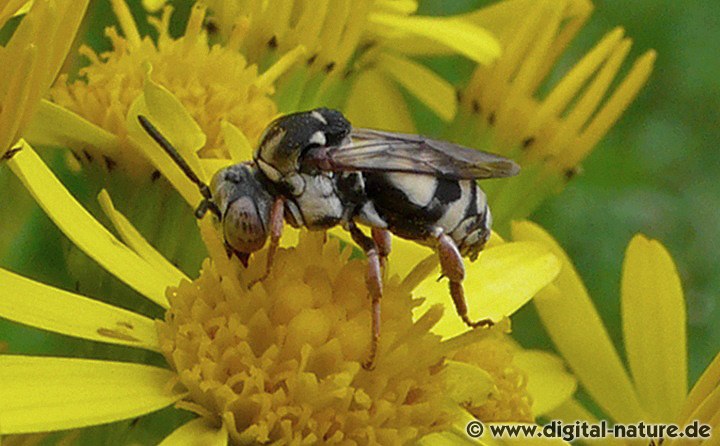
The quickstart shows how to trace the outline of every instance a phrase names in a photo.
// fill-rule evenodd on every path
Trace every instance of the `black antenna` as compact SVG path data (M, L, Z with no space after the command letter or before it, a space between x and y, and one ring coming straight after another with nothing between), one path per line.
M199 179L197 175L172 145L146 117L142 115L138 115L138 120L140 124L150 137L167 153L190 180L197 185L201 194L204 198L195 211L196 218L202 218L208 210L221 219L221 213L219 207L212 201L212 194L208 185Z

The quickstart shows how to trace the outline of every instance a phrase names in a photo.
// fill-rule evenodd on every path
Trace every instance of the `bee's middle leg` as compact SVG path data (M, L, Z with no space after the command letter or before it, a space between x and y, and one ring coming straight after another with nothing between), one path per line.
M476 321L472 321L468 314L467 303L464 294L464 289L462 284L465 274L464 262L460 253L454 241L447 234L441 233L437 238L438 244L437 248L440 260L442 274L449 279L449 283L450 293L458 314L465 323L467 325L472 328L483 327L489 327L494 324L492 320L488 318Z
M390 254L391 250L392 237L390 232L388 230L377 228L372 228L371 233L378 250L380 264L381 268L384 268L386 264L388 255Z
M375 360L378 348L381 326L381 313L382 283L381 264L378 246L374 240L362 232L352 221L347 227L354 241L362 248L366 255L368 260L368 269L366 277L366 283L372 302L372 336L370 353L368 359L363 363L363 367L367 370L372 370L375 365Z

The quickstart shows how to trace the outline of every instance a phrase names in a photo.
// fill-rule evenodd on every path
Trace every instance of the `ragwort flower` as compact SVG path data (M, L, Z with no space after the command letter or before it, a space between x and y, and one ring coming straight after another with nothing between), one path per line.
M137 119L130 112L142 98L145 82L152 81L171 91L202 129L206 137L197 148L205 157L227 157L227 153L217 153L223 148L221 127L224 121L237 127L254 141L277 112L275 104L268 96L273 90L273 80L283 69L274 67L262 74L239 53L218 45L210 46L202 26L206 10L199 4L194 6L183 36L176 39L170 36L169 30L172 8L166 6L160 19L149 17L149 21L158 31L157 43L148 36L141 36L126 4L121 0L114 0L112 4L124 34L120 35L114 27L105 30L114 50L99 55L85 45L79 52L89 60L89 65L81 69L79 78L70 82L67 75L62 75L50 92L50 101L43 101L39 115L29 133L27 140L34 144L70 147L80 162L96 162L108 171L121 170L123 174L139 180L150 179L152 172L147 156L138 150L137 143L128 136L128 122Z
M468 362L452 354L491 339L495 346L483 350L498 351L498 330L477 330L446 340L429 331L442 315L442 307L435 305L414 322L411 309L420 303L411 293L418 276L408 279L396 274L386 278L383 305L383 333L376 369L368 372L360 366L369 348L370 309L366 297L364 261L348 259L352 249L318 233L304 233L295 247L280 249L273 273L251 289L247 284L264 273L263 251L246 270L236 258L227 258L220 234L207 218L200 225L210 255L197 279L192 281L155 250L113 205L107 193L100 194L100 203L124 242L117 239L76 202L25 142L21 151L8 163L45 211L76 245L131 288L168 311L162 321L29 280L6 270L0 270L0 315L11 320L79 338L160 352L167 358L169 368L102 360L6 355L0 356L0 387L2 434L69 429L137 417L173 404L201 415L170 434L163 445L201 439L208 444L284 441L401 444L444 429L464 413L462 403L482 413L484 400L491 404L490 412L515 417L517 412L492 409L511 401L527 401L524 387L504 384L507 355L481 357ZM479 273L504 257L490 249L477 261ZM541 287L555 276L539 268L535 279ZM524 263L533 264L539 252L528 250ZM524 295L535 291L521 285L511 292ZM536 246L531 243L509 243L521 247Z
M623 28L617 28L607 34L545 94L541 94L558 60L591 13L593 4L587 0L542 1L508 0L468 14L463 18L492 30L501 42L503 53L493 64L477 66L468 85L460 91L460 112L448 135L459 142L514 158L523 168L522 176L488 184L486 190L493 205L494 215L498 228L504 233L511 219L526 217L548 196L560 190L577 172L581 163L632 102L649 77L656 55L654 51L647 51L635 61L624 78L618 78L621 67L629 52L632 40L624 36ZM610 86L616 83L615 91L610 92Z
M51 101L45 100L27 133L27 140L36 145L67 147L74 153L76 164L84 165L84 177L95 191L105 188L117 199L118 208L123 210L173 263L188 271L195 269L206 253L196 232L186 230L194 227L193 216L163 178L175 180L183 175L158 146L131 134L131 126L136 126L138 113L154 115L162 113L165 102L155 99L156 95L172 96L172 104L192 126L175 128L173 123L161 129L180 147L209 158L229 159L226 142L228 131L246 141L255 139L278 111L269 95L273 90L273 81L294 56L290 55L263 73L258 73L257 66L249 65L241 54L223 47L209 45L202 24L206 10L199 4L193 8L183 36L177 39L170 36L169 29L172 7L165 7L161 18L148 18L158 31L157 42L140 34L125 1L114 0L112 4L124 36L112 27L106 30L113 47L112 51L99 55L86 46L79 51L91 62L80 71L80 77L70 82L67 75L62 75L50 92ZM89 266L85 256L72 248L67 254L70 273L90 292L104 294L106 284L99 269ZM195 203L200 199L195 188L180 188L187 201ZM157 221L174 222L158 226Z
M212 14L209 26L217 32L228 47L235 48L262 68L300 45L308 50L302 62L296 65L278 80L276 99L282 112L289 112L321 106L343 109L351 119L364 125L381 124L385 129L410 131L414 128L406 102L401 93L404 88L447 122L454 117L457 107L453 87L444 79L409 56L424 55L423 49L429 45L449 53L461 55L478 63L487 64L499 56L500 49L496 39L482 27L456 17L432 17L416 15L417 1L371 0L325 0L319 1L285 0L270 3L259 0L239 2L231 0L213 0L208 2Z
M32 2L15 0L4 3L0 8L0 30L15 15L26 13L6 44L0 47L0 63L3 68L0 74L0 159L7 153L22 135L37 107L40 100L55 79L68 52L87 6L87 0L76 2L60 0L39 0Z
M687 385L686 308L679 276L670 254L659 242L637 235L629 243L624 260L620 299L624 344L628 364L626 368L611 340L582 282L568 257L551 236L534 224L526 222L513 225L513 239L540 242L553 251L562 262L562 270L554 282L539 293L533 301L543 323L555 345L589 396L606 417L619 423L674 423L681 427L695 420L711 425L715 431L720 425L720 355L715 358L688 394ZM578 401L571 398L549 414L555 418L573 422L578 419L595 420L596 416ZM683 440L664 438L662 444L680 444Z

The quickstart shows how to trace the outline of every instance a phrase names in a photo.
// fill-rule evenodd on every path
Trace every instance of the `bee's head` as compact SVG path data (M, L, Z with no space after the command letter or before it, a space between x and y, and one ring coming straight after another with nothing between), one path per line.
M326 146L339 145L347 138L351 130L351 125L343 115L338 111L325 108L318 108L313 110L295 113L283 116L272 122L264 132L255 155L255 160L266 175L274 181L291 173L299 170L298 161L302 154L309 149Z
M250 254L261 249L267 241L270 222L270 216L273 200L258 178L257 169L248 164L236 164L218 171L213 178L211 185L212 199L217 206L220 212L225 243L238 257L245 265Z

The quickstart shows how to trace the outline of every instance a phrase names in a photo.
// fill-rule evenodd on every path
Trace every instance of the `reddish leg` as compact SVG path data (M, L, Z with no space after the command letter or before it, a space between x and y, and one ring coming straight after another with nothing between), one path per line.
M372 228L371 233L376 246L377 246L381 268L385 269L384 268L386 264L387 258L391 251L391 242L392 240L390 232L384 229Z
M276 252L279 246L279 242L283 231L284 202L282 198L278 197L275 201L271 210L270 217L270 240L268 248L267 260L265 273L260 277L250 282L249 287L250 288L259 282L267 278L271 272Z
M464 295L464 290L462 284L465 273L464 265L462 257L457 247L452 239L447 234L442 234L437 237L438 243L438 252L440 260L442 274L449 279L449 284L450 292L458 314L467 325L472 328L483 327L489 327L495 324L488 318L477 321L473 321L469 318L467 304Z
M372 335L370 353L367 360L362 365L365 370L372 370L375 366L375 361L379 342L381 326L381 310L382 286L381 263L377 245L374 240L363 233L355 224L351 222L348 228L353 239L364 251L368 259L368 269L366 279L366 283L372 302L372 320L371 331Z

